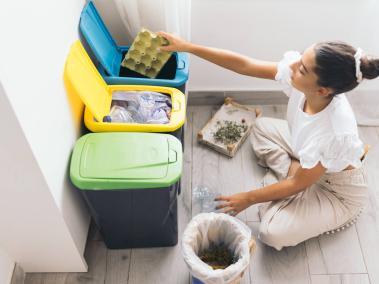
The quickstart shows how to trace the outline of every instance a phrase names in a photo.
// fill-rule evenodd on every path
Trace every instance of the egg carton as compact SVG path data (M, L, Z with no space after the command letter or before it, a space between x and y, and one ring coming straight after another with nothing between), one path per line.
M167 45L170 43L165 38L154 33L148 30L143 28L138 34L135 39L125 56L121 64L122 66L141 74L150 78L155 78L168 60L171 56L173 52L161 51L157 49L161 46Z

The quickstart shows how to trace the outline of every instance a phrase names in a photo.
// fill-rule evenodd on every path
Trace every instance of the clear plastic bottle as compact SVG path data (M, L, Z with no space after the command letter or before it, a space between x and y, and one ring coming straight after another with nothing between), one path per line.
M214 200L215 198L220 196L221 194L217 192L213 192L208 188L204 186L198 186L193 189L192 193L192 197L194 209L196 211L200 211L196 213L220 212L221 211L216 209L216 206L220 204L221 203Z

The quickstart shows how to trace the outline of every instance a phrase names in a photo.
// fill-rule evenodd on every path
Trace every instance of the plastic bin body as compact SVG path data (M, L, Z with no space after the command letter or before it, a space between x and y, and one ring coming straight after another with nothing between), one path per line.
M122 59L130 46L118 46L106 27L95 7L92 1L89 1L82 11L80 20L79 29L85 40L88 44L99 63L99 72L107 83L113 85L148 85L174 87L185 93L185 85L188 79L189 69L189 62L187 53L174 52L168 62L155 79L151 79L120 66Z
M107 247L111 249L137 248L150 247L163 247L176 245L178 241L178 236L176 184L166 188L152 189L142 190L138 189L106 191L97 191L91 190L81 191L88 205L92 217L97 225Z
M167 133L175 136L183 142L183 126L185 121L186 111L185 95L175 88L158 86L136 85L107 85L92 62L80 41L76 41L72 46L66 61L64 76L67 91L74 96L79 96L85 105L84 121L87 128L93 132L148 132ZM111 123L103 122L104 116L108 115L110 111L112 99L112 93L117 90L132 91L152 91L166 94L171 96L172 104L172 109L170 122L166 124L149 124L127 123Z
M77 141L72 157L70 175L72 181L80 190L88 206L90 213L98 227L108 248L115 249L146 247L160 247L177 245L178 239L177 208L177 193L179 185L182 166L182 151L180 141L171 135L163 134L139 133L92 133L84 136Z
M192 282L190 283L195 284L203 284L205 283L196 278L192 276L191 277Z

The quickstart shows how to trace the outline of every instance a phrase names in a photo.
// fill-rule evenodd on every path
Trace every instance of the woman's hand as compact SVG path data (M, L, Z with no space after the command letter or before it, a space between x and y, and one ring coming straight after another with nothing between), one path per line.
M174 35L164 32L160 31L162 32L157 32L157 34L165 38L169 41L169 45L160 47L160 50L165 51L169 51L188 52L189 50L189 48L191 44L183 39Z
M253 193L252 191L250 192L243 192L239 193L229 196L221 196L216 198L215 201L224 201L224 203L216 207L216 209L223 209L223 213L225 213L234 216L238 214L250 206L254 204L253 198L252 197Z

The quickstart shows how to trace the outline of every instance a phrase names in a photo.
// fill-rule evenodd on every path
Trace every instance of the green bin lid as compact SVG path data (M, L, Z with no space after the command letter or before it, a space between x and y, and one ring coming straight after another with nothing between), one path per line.
M118 133L94 133L88 134L82 137L77 141L72 155L70 173L71 179L75 186L84 190L127 189L158 188L167 187L175 183L180 177L182 170L182 146L179 140L173 136L165 134L120 132Z

